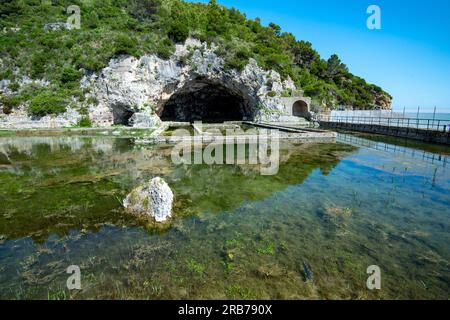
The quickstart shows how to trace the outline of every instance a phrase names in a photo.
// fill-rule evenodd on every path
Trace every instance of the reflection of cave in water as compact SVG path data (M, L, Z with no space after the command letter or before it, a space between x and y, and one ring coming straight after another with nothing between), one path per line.
M251 117L248 111L248 106L242 94L233 91L220 84L207 82L206 80L197 80L188 83L178 91L174 93L170 99L166 102L160 111L160 116L163 121L172 121L189 122L200 121L212 123L220 123L226 121L240 121L249 119Z

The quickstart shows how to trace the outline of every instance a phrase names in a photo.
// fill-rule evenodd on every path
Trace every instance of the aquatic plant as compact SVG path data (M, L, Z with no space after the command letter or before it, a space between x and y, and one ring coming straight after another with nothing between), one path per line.
M186 266L188 270L197 274L201 276L204 274L206 267L203 265L199 263L192 258L186 261Z
M325 209L325 213L328 217L332 217L334 218L339 217L343 217L343 218L352 216L353 212L351 208L345 207L336 206L330 205L332 206L327 206Z
M272 245L268 245L267 247L259 248L257 250L258 253L264 255L273 255L275 252L275 247Z
M256 299L256 295L251 289L243 287L237 284L230 284L226 289L228 295L230 299L238 299L249 300Z
M235 263L228 261L222 261L222 265L223 263L225 273L228 274L232 273L235 269L236 267Z

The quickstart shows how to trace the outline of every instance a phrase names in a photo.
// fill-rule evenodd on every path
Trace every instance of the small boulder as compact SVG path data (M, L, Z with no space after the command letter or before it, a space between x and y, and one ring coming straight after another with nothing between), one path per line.
M161 178L158 177L151 180L147 183L134 189L125 199L123 204L126 210L131 213L142 216L154 218L157 222L164 222L172 215L173 192L165 181Z

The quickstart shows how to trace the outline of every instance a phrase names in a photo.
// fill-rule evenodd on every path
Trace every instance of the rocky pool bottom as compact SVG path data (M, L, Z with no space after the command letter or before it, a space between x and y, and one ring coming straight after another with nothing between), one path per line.
M397 150L398 140L381 141L377 138L342 135L337 143L282 144L282 163L276 176L261 176L257 167L248 165L173 165L170 156L171 145L135 145L133 137L107 136L27 136L6 135L0 139L0 298L7 299L291 299L448 299L450 291L449 259L450 255L450 177L447 148L421 144ZM156 176L164 177L175 194L174 218L170 225L160 228L149 222L137 220L124 212L121 203L130 190ZM382 273L382 290L369 291L366 286L366 268L378 264ZM67 269L71 264L81 267L81 290L70 291L66 289Z

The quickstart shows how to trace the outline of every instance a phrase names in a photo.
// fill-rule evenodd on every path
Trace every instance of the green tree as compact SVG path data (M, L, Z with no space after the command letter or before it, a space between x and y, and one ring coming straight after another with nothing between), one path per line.
M274 34L278 37L282 36L281 35L281 27L278 25L274 23L270 23L269 26L269 28L273 30Z
M222 7L217 4L216 0L210 0L208 7L208 16L207 32L209 37L214 37L225 34L227 30L227 19L225 11Z
M60 93L55 92L48 90L49 91L44 91L40 93L31 100L28 107L28 111L32 116L41 117L51 114L58 114L66 112L66 105L67 103L65 97Z
M342 63L339 57L335 54L334 54L328 59L327 64L327 70L326 75L330 78L332 79L338 76L341 76L347 73L348 73L348 69L346 65Z
M139 20L139 21L154 20L159 9L161 5L161 0L129 0L127 5L127 9L133 17Z

